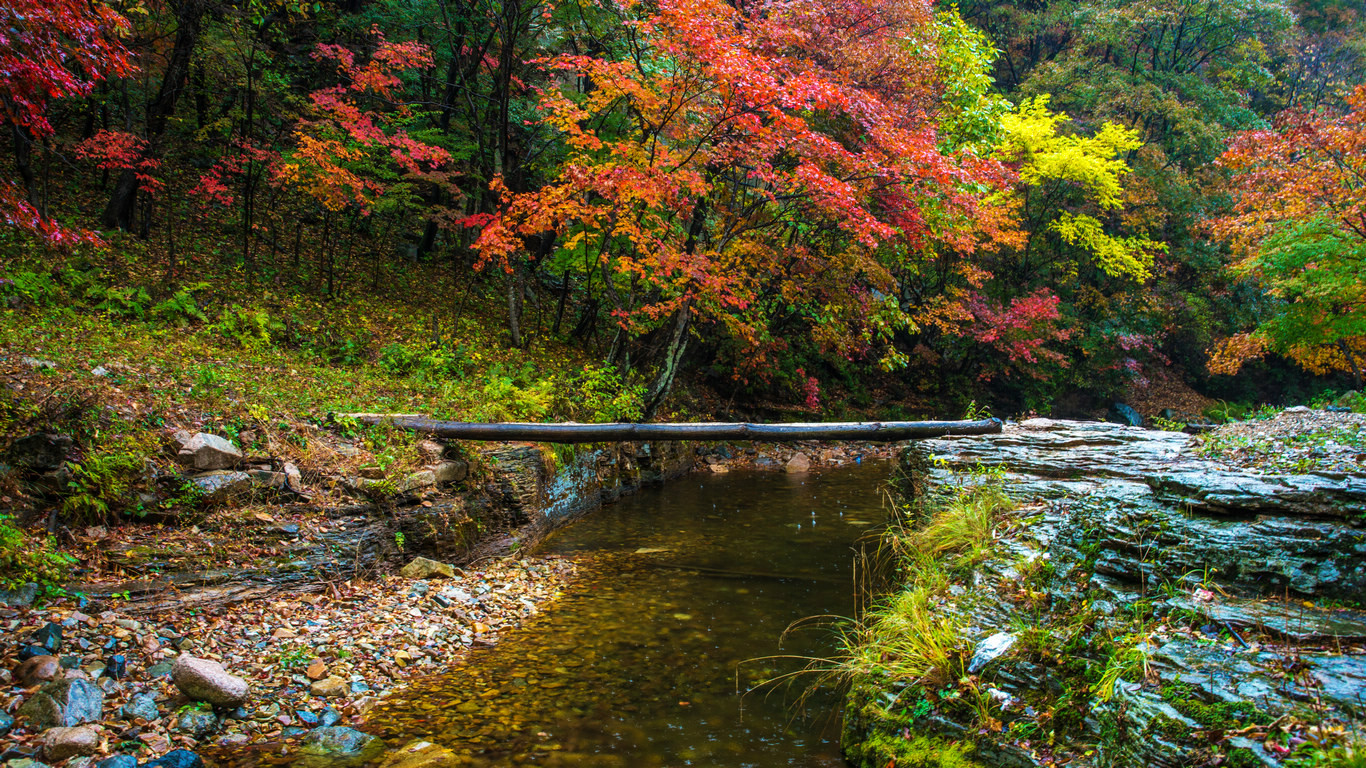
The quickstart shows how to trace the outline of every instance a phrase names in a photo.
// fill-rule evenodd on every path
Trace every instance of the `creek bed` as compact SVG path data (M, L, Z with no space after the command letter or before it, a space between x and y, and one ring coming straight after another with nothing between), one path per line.
M829 622L780 637L792 622L814 616L850 616L853 610L853 546L883 515L880 489L891 468L873 462L807 475L748 472L693 476L632 496L554 534L538 554L591 560L588 576L548 611L501 639L496 647L474 650L465 663L444 675L415 683L370 713L366 729L398 746L415 737L441 743L475 765L676 766L840 766L839 696L828 688L802 696L816 679L808 674L791 686L741 694L757 682L803 668L805 662L791 658L745 661L773 655L830 657L837 648Z

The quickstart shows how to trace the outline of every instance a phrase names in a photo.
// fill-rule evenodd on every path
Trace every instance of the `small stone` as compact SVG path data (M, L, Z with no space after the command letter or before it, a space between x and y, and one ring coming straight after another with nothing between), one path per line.
M340 677L332 676L324 679L313 682L310 687L310 693L315 696L326 698L331 698L339 696L345 693L347 682Z
M304 737L299 760L294 764L302 768L330 768L334 766L359 765L377 758L385 750L384 741L365 733L345 726L333 726L312 730Z
M300 710L295 713L295 717L303 724L310 727L318 725L321 720L317 714L304 710Z
M60 650L62 646L62 626L53 622L48 622L33 635L33 643L42 647L54 653Z
M205 709L200 709L190 706L181 709L176 716L173 727L174 731L187 734L196 739L202 739L210 735L219 728L219 720L212 711Z
M45 647L38 645L25 645L19 650L18 657L20 661L24 661L41 656L51 655Z
M204 768L203 760L198 755L191 751L183 749L178 749L167 753L160 758L144 763L141 768Z
M60 761L73 757L94 754L99 747L100 737L98 729L89 725L73 727L55 727L47 730L42 737L42 753L47 760Z
M41 655L29 659L21 663L15 670L13 676L16 684L24 688L29 688L40 683L52 680L59 674L61 668L57 658L50 655Z
M124 717L130 719L139 719L150 722L160 718L160 710L153 696L147 693L134 694L123 706L121 710Z
M406 492L418 490L435 486L437 482L434 471L430 470L421 470L405 477L398 485L398 491L402 492Z
M172 670L172 678L178 688L190 698L197 701L206 701L218 706L235 707L245 702L249 693L247 681L230 674L218 663L210 660L197 658L183 654L175 660Z
M1309 407L1302 405L1298 405L1285 408L1283 412L1290 414L1298 414L1309 413L1311 409Z
M455 577L454 571L450 565L432 560L424 557L416 557L400 570L400 575L410 579L427 579L436 576L443 578L451 579Z
M308 732L308 728L297 726L286 726L281 733L281 737L286 739L301 735Z
M784 466L784 470L789 473L803 473L808 471L810 467L810 459L803 453L796 453Z
M379 768L452 768L459 764L454 753L444 747L425 741L417 740L410 743L388 756Z
M324 727L329 727L341 722L342 716L336 709L328 708L321 713L319 720L319 724Z
M105 759L96 764L96 768L137 768L137 759L129 755L118 754Z
M173 670L173 665L168 662L161 662L149 667L146 671L146 676L150 678L156 678L170 676Z
M316 660L304 671L308 678L315 681L323 678L327 671L327 666L322 660Z
M0 737L5 736L12 728L14 724L14 719L6 713L0 711Z
M114 679L121 679L127 676L127 665L126 656L119 654L115 654L108 658L105 663L105 669L108 675Z
M303 494L303 482L300 470L293 463L285 462L282 467L282 471L286 478L286 488L294 493L299 494Z
M997 632L977 644L968 669L969 673L974 674L978 673L988 664L1008 652L1018 639L1012 633Z
M440 443L430 439L426 439L418 442L416 446L419 453L429 461L439 459L442 455L444 451L444 446Z

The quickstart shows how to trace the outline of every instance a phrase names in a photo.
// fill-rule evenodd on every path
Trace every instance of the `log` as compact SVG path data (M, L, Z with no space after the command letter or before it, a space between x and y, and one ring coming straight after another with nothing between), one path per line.
M697 423L614 423L592 424L564 423L490 423L445 421L406 415L360 414L335 414L333 418L346 417L368 425L386 424L437 437L482 441L526 441L548 443L591 443L637 441L726 441L789 442L809 440L846 440L888 442L958 435L992 434L1002 432L1002 422L995 418L969 421L784 423L770 424L701 422Z

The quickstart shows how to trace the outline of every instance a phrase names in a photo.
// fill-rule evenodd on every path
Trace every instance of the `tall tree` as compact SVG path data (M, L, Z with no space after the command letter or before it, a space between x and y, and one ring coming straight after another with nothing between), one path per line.
M477 242L485 258L503 261L518 254L527 236L553 231L590 272L598 271L621 328L612 352L618 355L632 336L658 329L663 336L647 406L653 411L669 393L696 317L743 341L758 365L773 348L767 325L775 312L812 313L821 344L833 353L865 353L867 322L883 309L898 314L889 273L876 254L893 243L914 251L942 238L970 251L979 231L935 231L937 221L968 221L983 205L981 184L999 166L968 153L955 156L939 152L934 114L937 92L935 57L916 50L915 41L928 42L934 19L929 2L838 0L738 4L667 0L629 23L638 43L622 57L562 55L544 62L570 86L547 93L541 105L547 120L564 135L568 156L555 180L534 192L519 193L500 184L505 205Z
M68 243L89 239L88 235L62 227L48 217L38 193L32 161L35 147L56 133L49 119L49 106L56 99L89 95L100 81L133 73L132 55L119 39L130 28L126 19L102 3L79 0L8 0L0 5L0 116L11 137L19 183L0 179L0 220L54 243Z
M1215 230L1231 242L1238 257L1234 270L1261 280L1281 303L1256 329L1226 341L1210 363L1215 372L1234 373L1245 360L1271 350L1286 355L1312 372L1349 371L1358 387L1362 380L1362 359L1366 354L1366 86L1361 86L1349 97L1347 113L1290 111L1280 116L1274 129L1244 132L1236 136L1219 162L1233 173L1229 189L1237 202L1233 213L1214 222Z

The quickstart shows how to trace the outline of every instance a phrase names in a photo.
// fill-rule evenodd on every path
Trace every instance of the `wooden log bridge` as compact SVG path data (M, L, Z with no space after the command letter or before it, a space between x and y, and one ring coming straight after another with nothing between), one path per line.
M878 422L781 423L771 424L698 422L694 423L613 423L591 424L567 423L488 423L443 421L410 414L335 414L333 418L349 418L366 425L386 424L424 434L447 438L483 441L527 441L549 443L586 443L640 441L729 441L790 442L808 440L846 440L888 442L951 436L1001 433L1003 423L995 418L969 421L900 421Z

